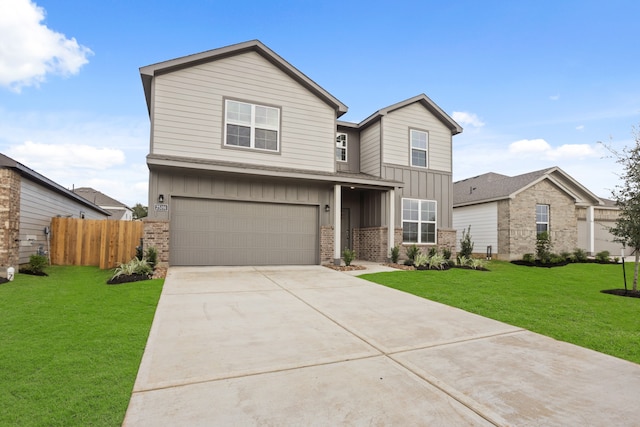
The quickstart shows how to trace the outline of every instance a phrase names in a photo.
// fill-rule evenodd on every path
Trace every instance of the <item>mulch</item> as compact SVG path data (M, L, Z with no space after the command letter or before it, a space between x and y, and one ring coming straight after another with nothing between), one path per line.
M612 289L608 290L603 290L600 292L619 296L636 298L640 298L640 291L627 290L623 289Z
M339 271L348 271L365 270L366 268L365 266L359 265L342 266L338 266L330 264L325 264L324 266L331 269Z

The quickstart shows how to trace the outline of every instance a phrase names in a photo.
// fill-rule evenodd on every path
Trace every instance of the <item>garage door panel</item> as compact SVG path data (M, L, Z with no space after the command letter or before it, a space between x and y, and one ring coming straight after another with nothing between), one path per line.
M172 205L170 255L172 265L253 265L318 264L318 207L316 206L180 198L172 198Z

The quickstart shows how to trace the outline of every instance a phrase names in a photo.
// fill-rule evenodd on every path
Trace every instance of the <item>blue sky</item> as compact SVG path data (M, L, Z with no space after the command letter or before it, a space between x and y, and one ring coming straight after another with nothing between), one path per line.
M465 132L454 137L454 181L492 171L512 175L557 165L596 194L607 198L618 181L619 167L597 141L608 142L617 149L633 144L632 128L640 123L640 61L637 25L640 1L394 1L273 1L269 2L173 1L0 0L0 151L67 187L91 186L128 204L147 203L148 171L144 160L148 151L149 121L138 69L146 65L257 38L347 105L350 111L340 119L358 122L377 110L423 92L463 126Z

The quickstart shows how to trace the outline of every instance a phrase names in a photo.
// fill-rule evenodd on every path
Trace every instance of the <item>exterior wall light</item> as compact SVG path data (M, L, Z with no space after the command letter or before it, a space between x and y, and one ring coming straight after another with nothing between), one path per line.
M163 202L164 204L164 196L163 194L159 194L158 197L158 203L162 204Z
M327 203L324 208L325 212L330 212L330 207Z

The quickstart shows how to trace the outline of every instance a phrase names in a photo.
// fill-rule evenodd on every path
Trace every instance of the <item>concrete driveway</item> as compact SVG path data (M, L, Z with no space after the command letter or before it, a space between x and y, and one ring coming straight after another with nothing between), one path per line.
M640 426L640 412L637 407L640 390L640 365L634 364L362 280L357 277L318 266L296 267L170 267L124 422L124 426L303 425L392 425L609 426Z

